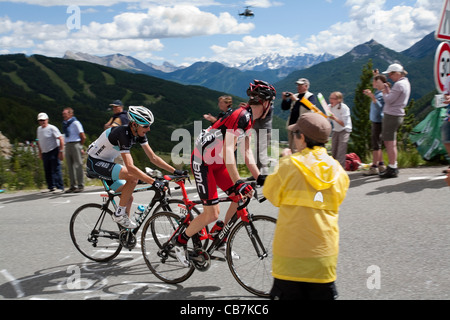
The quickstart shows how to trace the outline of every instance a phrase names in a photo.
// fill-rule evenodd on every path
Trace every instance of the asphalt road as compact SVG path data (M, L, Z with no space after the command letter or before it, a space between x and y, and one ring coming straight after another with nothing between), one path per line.
M341 231L337 286L340 300L407 299L450 299L450 189L443 180L442 167L421 169L403 169L398 179L381 180L377 177L363 177L360 172L350 173L351 185L346 199L341 207L339 224ZM0 299L84 299L163 300L167 299L186 300L251 300L256 298L239 286L230 273L225 262L214 261L210 270L204 273L196 271L190 279L178 285L169 285L161 282L147 269L139 247L130 252L124 250L114 261L106 264L95 263L86 259L74 248L69 235L69 220L75 209L81 205L90 202L101 202L99 187L90 187L82 194L45 195L35 192L0 193ZM252 201L250 212L277 216L277 209L267 202L261 204ZM151 198L152 192L136 194L135 203L144 204ZM74 276L81 279L78 286L72 286Z

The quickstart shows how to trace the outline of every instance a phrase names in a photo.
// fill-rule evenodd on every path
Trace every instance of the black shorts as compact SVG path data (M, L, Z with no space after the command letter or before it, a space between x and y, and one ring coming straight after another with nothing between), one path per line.
M106 161L89 156L86 163L87 171L87 176L91 178L96 178L100 179L105 180L112 190L116 191L116 190L127 182L119 179L119 175L122 168L122 165L115 163Z
M275 278L274 281L273 287L271 291L270 296L272 300L336 300L338 295L336 287L335 282L327 283L315 283L301 282L281 280Z
M382 140L381 136L382 130L382 123L380 123L372 122L372 128L371 133L372 131L371 138L372 150L375 151L380 150L382 147Z
M204 206L210 206L219 204L217 186L229 195L233 192L234 183L230 177L225 164L215 164L207 165L204 163L197 162L193 154L191 158L191 168L194 175L199 196Z

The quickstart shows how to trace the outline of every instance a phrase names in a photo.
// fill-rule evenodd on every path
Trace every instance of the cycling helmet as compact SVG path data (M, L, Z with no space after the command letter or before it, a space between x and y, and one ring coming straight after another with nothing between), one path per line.
M130 106L128 109L128 117L130 121L130 122L134 122L138 124L139 125L144 126L151 125L154 121L154 117L151 111L148 109L142 106Z
M265 81L258 80L254 80L254 83L250 83L250 87L247 90L247 94L250 98L250 100L254 100L257 98L261 99L259 100L268 101L266 100L272 101L275 99L276 95L276 91L274 87L272 85Z

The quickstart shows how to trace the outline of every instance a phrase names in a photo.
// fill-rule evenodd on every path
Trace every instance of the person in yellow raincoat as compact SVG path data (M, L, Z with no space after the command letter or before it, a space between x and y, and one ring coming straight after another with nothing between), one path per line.
M328 154L325 145L329 138L331 131L331 126L328 120L316 113L308 113L301 116L295 124L287 128L294 133L298 153L283 157L274 173L266 178L262 194L275 206L280 208L276 227L273 248L273 269L274 283L271 293L271 299L336 299L337 291L335 286L337 261L339 246L338 210L345 197L349 186L349 177L340 164Z

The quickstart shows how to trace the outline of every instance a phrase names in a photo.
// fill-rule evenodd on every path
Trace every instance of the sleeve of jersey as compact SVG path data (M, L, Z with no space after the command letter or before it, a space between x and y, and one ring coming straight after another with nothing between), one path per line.
M146 136L142 137L139 137L139 141L137 141L141 144L139 145L144 145L148 144L148 140Z
M238 124L237 128L239 132L241 129L244 133L245 132L249 131L252 127L252 121L251 114L247 111L242 111L240 115L238 120Z
M132 146L129 139L126 134L125 135L122 127L114 127L110 129L110 133L108 137L109 142L113 145L115 149L119 151L121 153L126 153L130 152L131 146Z

